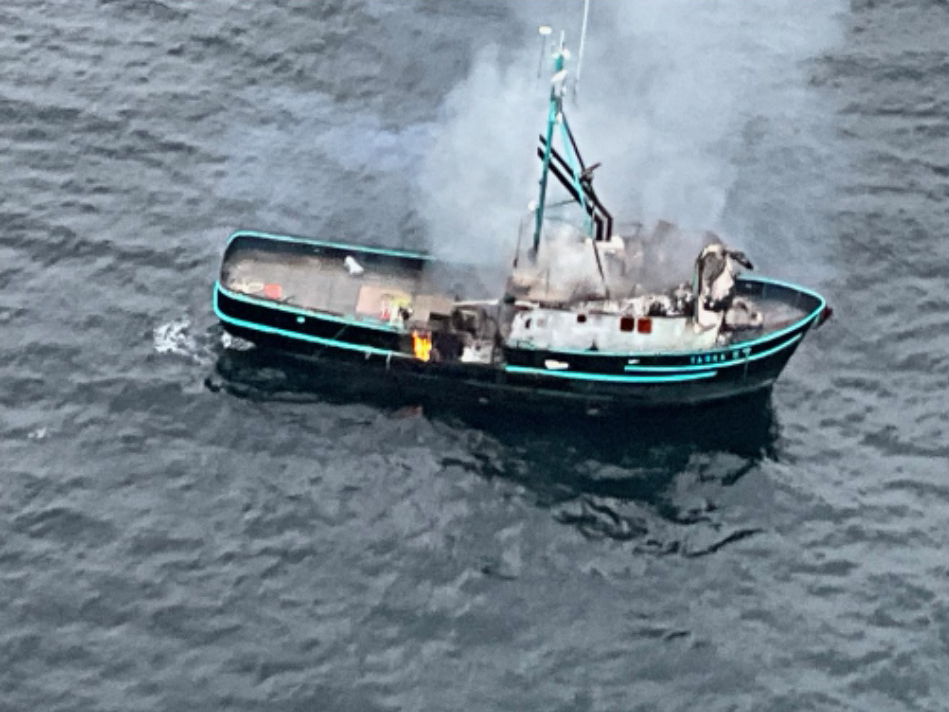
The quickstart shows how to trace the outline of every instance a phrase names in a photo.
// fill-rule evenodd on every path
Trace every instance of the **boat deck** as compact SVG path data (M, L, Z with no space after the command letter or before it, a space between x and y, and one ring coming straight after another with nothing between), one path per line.
M354 256L364 271L354 275L345 264L346 254L305 254L280 251L243 248L229 255L222 270L221 284L228 290L252 297L311 311L385 322L393 321L395 310L404 309L410 311L412 323L424 324L434 315L448 316L455 301L472 295L464 293L471 290L471 275L465 275L434 265L427 265L423 268L392 262L365 264L358 255Z
M295 255L252 250L241 252L228 262L223 285L232 291L305 309L338 314L353 314L356 310L360 292L366 285L376 285L394 291L413 294L425 289L422 273L409 273L399 274L390 269L384 274L368 272L358 276L350 274L344 265L343 260L311 255Z

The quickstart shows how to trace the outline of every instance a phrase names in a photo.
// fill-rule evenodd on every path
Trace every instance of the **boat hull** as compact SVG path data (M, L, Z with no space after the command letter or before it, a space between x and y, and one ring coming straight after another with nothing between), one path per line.
M355 390L390 394L412 402L445 402L514 408L566 407L592 413L641 408L692 405L729 399L766 390L775 382L805 334L819 322L826 304L819 295L795 286L754 277L738 281L738 293L795 305L804 316L758 339L749 339L708 351L648 354L552 350L505 346L500 364L424 361L413 357L410 334L403 329L291 306L237 292L215 283L212 306L225 329L233 335L288 356L313 375L346 382ZM401 253L390 258L423 270L425 256L412 257ZM365 257L357 246L325 246L315 243L321 252L339 250ZM370 256L378 262L389 258L374 252Z

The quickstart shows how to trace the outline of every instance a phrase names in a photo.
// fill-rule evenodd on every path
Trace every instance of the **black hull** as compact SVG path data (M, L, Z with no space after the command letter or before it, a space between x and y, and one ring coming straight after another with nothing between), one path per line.
M258 348L247 351L226 351L218 360L217 371L224 380L219 385L239 395L266 394L270 397L283 393L295 399L310 393L335 402L365 402L388 408L423 406L426 412L448 414L487 423L499 414L528 414L555 420L566 415L606 417L637 411L671 415L713 404L757 405L767 402L774 379L742 388L730 386L717 398L706 392L691 400L667 388L661 398L632 400L626 391L614 394L545 389L526 384L492 381L478 374L421 373L391 366L388 370L376 362L335 354L309 352L275 339L255 337ZM230 327L227 333L249 340L252 334Z
M500 367L458 363L424 363L414 359L393 358L386 354L354 350L312 343L293 337L232 323L225 317L222 321L225 328L232 335L252 342L264 349L275 349L296 361L314 379L325 378L327 387L344 386L357 395L387 394L404 402L450 402L458 405L497 406L507 409L569 408L591 414L646 407L665 407L697 404L743 396L770 389L796 348L796 343L776 353L739 366L721 370L713 377L684 382L620 383L507 371ZM365 340L379 344L367 335Z

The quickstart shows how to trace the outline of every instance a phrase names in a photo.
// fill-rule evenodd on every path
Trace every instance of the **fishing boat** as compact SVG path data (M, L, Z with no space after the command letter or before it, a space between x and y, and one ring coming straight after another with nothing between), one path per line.
M779 280L748 275L751 261L710 233L693 263L685 266L692 280L656 287L648 249L676 231L670 223L618 229L593 187L594 166L584 163L564 110L567 53L562 42L555 55L546 126L536 149L541 165L539 196L519 234L504 288L492 290L473 266L438 259L427 253L248 230L233 232L226 244L220 276L213 288L213 309L226 331L261 348L289 355L331 378L359 380L374 388L394 387L408 397L510 407L548 405L559 411L569 408L592 414L649 406L694 405L768 391L806 334L832 313L824 298L814 291ZM567 197L564 205L550 205L551 176ZM572 220L562 216L565 207L573 211Z

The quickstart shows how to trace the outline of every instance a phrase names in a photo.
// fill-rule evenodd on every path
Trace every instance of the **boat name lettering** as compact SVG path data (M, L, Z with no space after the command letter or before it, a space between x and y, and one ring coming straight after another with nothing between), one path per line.
M724 352L712 354L698 355L694 355L690 357L690 364L694 365L699 364L726 362L732 360L738 360L751 354L751 347L746 347L741 349L734 349L730 352Z

